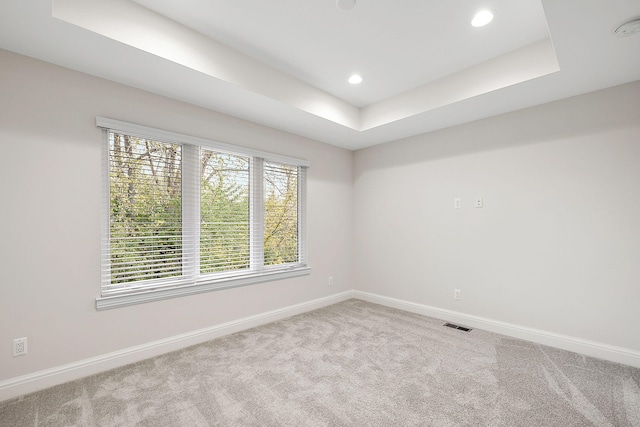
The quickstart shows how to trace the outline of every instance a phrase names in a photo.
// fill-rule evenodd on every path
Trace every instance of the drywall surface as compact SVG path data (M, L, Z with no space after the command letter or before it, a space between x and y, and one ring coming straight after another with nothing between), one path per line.
M358 151L354 160L354 276L357 290L536 329L639 351L640 336L634 326L640 324L640 95L640 81L629 84ZM482 197L483 208L475 208L475 197ZM454 289L461 290L461 300L454 299ZM454 199L460 198L460 209L455 209Z
M286 133L4 51L0 51L0 143L2 163L0 172L0 381L63 365L316 299L351 289L352 152ZM97 312L94 302L100 291L100 249L103 133L95 125L96 115L309 160L307 229L311 275L297 278L131 306ZM28 355L12 358L12 339L28 336ZM333 276L333 286L328 286L328 276Z

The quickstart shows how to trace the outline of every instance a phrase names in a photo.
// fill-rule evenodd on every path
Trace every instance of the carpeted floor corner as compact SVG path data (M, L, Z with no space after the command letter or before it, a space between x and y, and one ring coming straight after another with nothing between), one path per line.
M7 426L560 426L640 426L640 369L604 361L479 330L464 332L444 327L442 321L373 304L354 299L94 376L0 403L0 425Z

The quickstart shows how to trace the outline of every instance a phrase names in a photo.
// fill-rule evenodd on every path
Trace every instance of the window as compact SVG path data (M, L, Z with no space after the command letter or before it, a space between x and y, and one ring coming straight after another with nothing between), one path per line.
M102 309L189 294L309 274L310 270L306 263L305 214L306 161L280 156L99 117L96 124L103 129L106 149L101 295L97 300L97 308Z

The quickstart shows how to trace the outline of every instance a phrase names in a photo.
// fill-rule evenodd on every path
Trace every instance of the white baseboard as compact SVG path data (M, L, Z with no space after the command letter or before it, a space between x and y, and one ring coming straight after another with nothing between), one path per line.
M263 313L156 341L60 366L5 380L0 382L0 401L2 401L132 363L271 322L354 298L477 328L562 349L640 368L640 352L628 349L558 334L439 308L360 291L347 291L341 293Z
M60 366L5 380L0 382L0 401L6 400L111 369L200 343L223 336L320 308L353 298L353 291L347 291L341 293L240 319L152 342Z
M353 291L353 297L361 300L428 316L450 322L497 333L504 335L529 341L602 359L640 368L640 352L629 349L540 330L458 312L397 299L360 291Z

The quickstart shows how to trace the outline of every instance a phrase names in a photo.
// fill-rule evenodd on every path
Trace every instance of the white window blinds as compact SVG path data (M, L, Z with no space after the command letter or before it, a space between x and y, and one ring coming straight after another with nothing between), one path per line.
M200 206L200 274L230 271L240 271L250 269L251 238L250 233L250 158L221 153L206 149L201 149L200 158L201 169Z
M270 162L265 162L264 167L265 228L264 235L264 262L266 266L296 263L299 261L300 249L298 243L299 230L298 223L299 212L298 207L298 182L299 172L297 167Z
M101 296L97 300L97 307L101 309L188 294L308 274L305 234L306 172L308 164L304 161L223 144L99 117L97 122L104 130L107 149L103 243Z
M164 143L120 133L109 132L109 193L110 197L109 240L110 261L109 266L110 283L105 285L103 291L107 292L132 286L138 286L151 280L159 280L182 276L182 240L182 150L180 145ZM127 285L134 282L139 285Z

